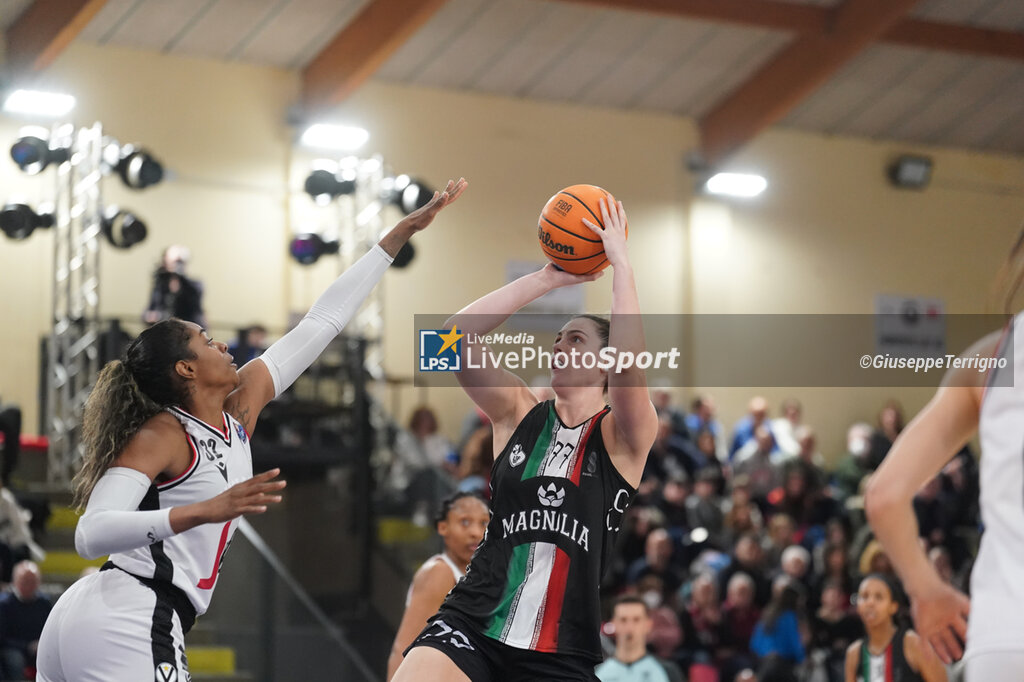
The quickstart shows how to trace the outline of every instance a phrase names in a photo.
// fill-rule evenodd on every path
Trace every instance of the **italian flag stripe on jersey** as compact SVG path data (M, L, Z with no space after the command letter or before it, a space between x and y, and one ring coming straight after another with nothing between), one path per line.
M558 630L568 576L570 561L568 555L560 549L555 546L555 561L549 580L546 598L542 606L540 616L541 623L539 636L533 648L539 651L550 652L557 652Z
M536 441L531 451L524 467L521 481L536 476L549 447L552 434L555 428L557 418L552 404L549 408L547 418L543 428Z
M504 638L505 627L510 621L509 616L518 600L519 591L524 581L532 548L532 544L526 543L514 547L508 570L508 578L504 594L498 605L486 634L491 637L500 640Z

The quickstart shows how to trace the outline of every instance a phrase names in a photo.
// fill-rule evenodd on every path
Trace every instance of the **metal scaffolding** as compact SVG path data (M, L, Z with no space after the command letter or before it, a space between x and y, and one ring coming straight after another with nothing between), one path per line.
M54 128L52 140L70 148L69 160L59 164L56 175L52 309L46 380L46 420L49 438L47 479L49 483L66 486L70 481L82 456L81 428L84 406L98 371L99 349L99 253L102 213L102 194L101 190L103 138L101 124L75 130L69 126Z

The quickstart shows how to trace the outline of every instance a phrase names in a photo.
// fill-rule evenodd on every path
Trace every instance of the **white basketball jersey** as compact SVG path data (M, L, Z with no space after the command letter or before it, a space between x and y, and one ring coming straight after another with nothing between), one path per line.
M178 408L167 408L184 426L192 457L189 468L177 478L152 485L140 505L140 511L163 509L191 504L213 498L232 486L251 478L253 474L248 433L236 420L226 413L222 413L222 428L214 428ZM110 560L120 568L137 576L169 581L184 592L200 616L208 609L224 555L239 522L237 518L229 522L201 525L148 546L110 556Z
M465 576L464 570L457 565L445 551L432 556L425 561L423 566L434 562L441 561L448 566L452 573L456 584ZM408 609L412 596L412 586L410 583L407 593L405 605Z
M967 655L1000 650L1024 650L1024 316L1017 315L1012 322L1012 334L1004 334L997 354L1008 359L1006 369L990 369L989 384L981 406L979 430L981 448L980 471L980 503L984 530L977 559L971 575L971 604L967 642ZM1013 371L1011 386L1004 373Z

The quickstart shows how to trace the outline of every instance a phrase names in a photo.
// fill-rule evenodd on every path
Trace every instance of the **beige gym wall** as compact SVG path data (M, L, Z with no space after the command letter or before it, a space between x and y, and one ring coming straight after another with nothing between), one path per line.
M389 273L385 281L387 369L399 377L411 373L412 314L450 312L503 283L507 260L541 261L534 226L540 206L559 187L580 182L602 184L624 201L631 219L631 248L645 312L871 313L875 293L937 296L954 312L982 312L992 278L1024 216L1024 159L777 131L762 135L736 158L735 165L764 172L771 184L764 197L749 203L696 200L682 159L697 141L693 121L656 114L638 114L371 83L340 107L337 115L371 131L367 153L380 152L391 167L437 184L463 174L472 182L466 196L416 241L418 256L408 270ZM192 273L204 280L210 321L228 328L260 319L272 329L283 328L289 309L304 309L337 269L329 262L303 269L289 262L284 249L295 217L312 215L299 188L313 154L293 149L286 114L298 90L298 76L280 70L89 45L74 45L46 75L46 82L78 96L77 124L99 120L122 141L143 143L180 176L177 180L134 194L107 180L107 197L137 211L150 224L150 239L128 253L103 247L103 313L137 318L148 294L150 273L164 245L180 241L193 249ZM8 322L0 333L3 373L0 397L23 404L28 432L36 430L38 340L48 327L51 242L47 233L36 233L28 242L0 242L0 296ZM885 397L898 394L912 410L921 407L929 392L879 389L766 390L773 407L788 394L803 397L808 421L820 429L824 453L834 455L849 421L872 417ZM420 400L438 408L444 430L454 437L470 404L458 390L406 389L384 399L404 418ZM895 152L924 151L935 157L936 175L925 193L899 192L887 186L882 170ZM25 177L7 160L0 163L0 188L38 202L49 180ZM751 389L714 389L726 427L740 416ZM611 276L587 287L587 308L608 311ZM0 116L0 142L15 139L19 122Z

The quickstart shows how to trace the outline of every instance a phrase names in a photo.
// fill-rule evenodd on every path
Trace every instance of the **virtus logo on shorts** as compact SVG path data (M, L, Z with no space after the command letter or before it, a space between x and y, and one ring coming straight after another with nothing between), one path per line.
M418 367L420 372L461 371L462 367L461 340L465 334L459 332L456 326L450 330L438 329L419 329L419 362Z
M174 665L169 663L164 662L157 665L155 671L155 682L176 682L178 678L176 669Z

